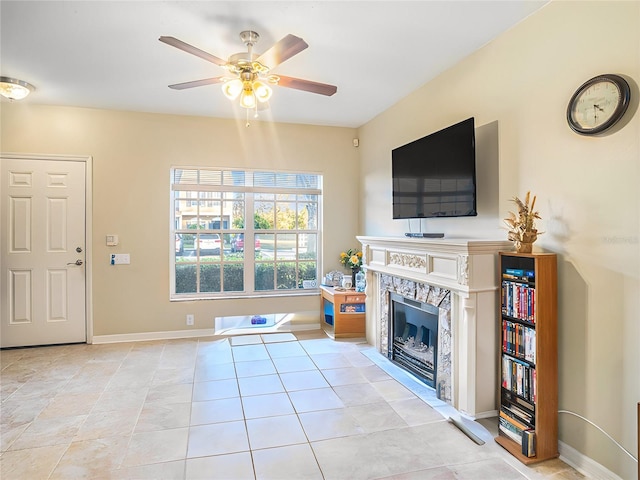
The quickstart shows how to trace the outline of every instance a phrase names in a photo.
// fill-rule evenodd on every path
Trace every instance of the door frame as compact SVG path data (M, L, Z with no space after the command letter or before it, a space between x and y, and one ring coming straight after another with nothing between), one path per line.
M93 160L91 156L87 155L42 154L3 153L0 156L1 159L23 160L41 160L58 161L81 162L85 162L85 274L85 310L86 344L93 344L93 314L92 291L92 210L92 168Z

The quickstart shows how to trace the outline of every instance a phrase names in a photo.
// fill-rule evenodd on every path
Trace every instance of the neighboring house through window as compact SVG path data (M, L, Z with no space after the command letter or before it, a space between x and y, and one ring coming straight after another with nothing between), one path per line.
M172 266L171 299L284 294L301 289L305 280L318 281L322 180L320 174L256 171L209 168L171 168L171 224Z

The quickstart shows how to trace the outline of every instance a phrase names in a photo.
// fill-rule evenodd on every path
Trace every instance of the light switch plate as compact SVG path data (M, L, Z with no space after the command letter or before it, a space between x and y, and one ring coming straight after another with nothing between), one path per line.
M109 234L111 235L106 235L106 245L109 246L117 246L119 242L118 237L118 235Z

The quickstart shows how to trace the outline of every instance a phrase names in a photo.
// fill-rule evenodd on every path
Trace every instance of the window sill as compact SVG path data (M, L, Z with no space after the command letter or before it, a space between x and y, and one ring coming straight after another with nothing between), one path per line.
M214 296L203 296L198 294L188 295L182 295L178 297L171 297L170 302L197 301L220 300L256 299L254 298L282 298L306 296L318 296L320 293L320 289L315 288L313 289L301 289L301 291L274 292L272 293L260 293L244 294L235 292L231 292L227 294L221 293Z

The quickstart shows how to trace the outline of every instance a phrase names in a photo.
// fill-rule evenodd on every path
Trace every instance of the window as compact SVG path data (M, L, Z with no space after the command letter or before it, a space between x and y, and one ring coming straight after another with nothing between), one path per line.
M171 299L178 299L281 294L296 291L302 287L305 280L318 280L320 233L321 176L315 174L214 169L194 169L172 168L171 173L171 236L172 268Z

